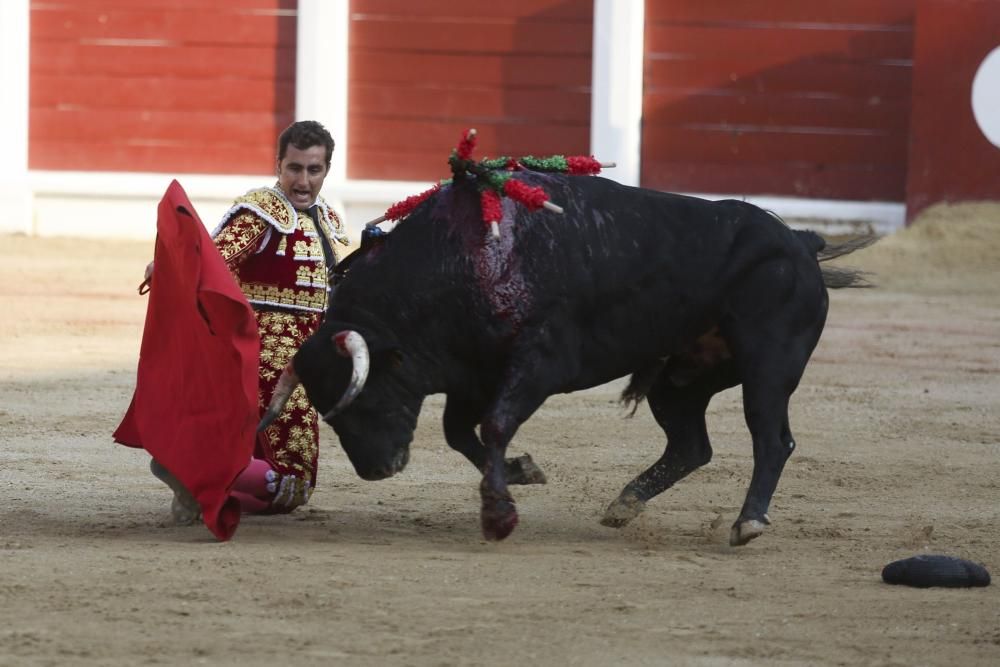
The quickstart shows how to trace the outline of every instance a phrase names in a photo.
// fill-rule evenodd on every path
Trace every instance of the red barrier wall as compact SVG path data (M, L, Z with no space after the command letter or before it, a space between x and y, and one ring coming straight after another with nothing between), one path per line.
M973 81L985 58L1000 46L1000 3L996 0L919 0L917 10L909 162L906 197L908 222L931 203L969 200L1000 199L1000 147L992 144L975 118L972 101ZM1000 71L992 83L994 99L1000 100ZM992 111L994 122L1000 118L1000 103ZM980 85L992 85L981 78Z

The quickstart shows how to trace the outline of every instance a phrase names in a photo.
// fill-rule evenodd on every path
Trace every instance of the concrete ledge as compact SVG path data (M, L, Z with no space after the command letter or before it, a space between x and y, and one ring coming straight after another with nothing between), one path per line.
M204 224L211 229L230 206L234 198L252 188L273 184L274 176L214 176L195 174L112 173L35 171L28 174L25 198L30 209L30 216L0 216L0 231L25 233L41 236L62 236L149 239L155 238L156 206L172 179L176 179L185 188ZM871 232L887 235L904 225L904 204L891 202L853 202L760 196L754 197L698 194L709 199L744 199L776 213L796 227L806 227L830 234ZM322 194L342 216L352 239L357 239L364 224L383 214L390 205L432 187L433 182L328 180Z

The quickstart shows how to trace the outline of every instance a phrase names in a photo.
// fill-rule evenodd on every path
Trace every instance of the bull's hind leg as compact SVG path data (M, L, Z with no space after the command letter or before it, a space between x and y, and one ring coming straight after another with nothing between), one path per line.
M744 416L752 438L754 460L752 477L742 509L731 530L730 545L742 545L759 536L770 522L768 509L786 462L795 446L789 426L788 407L790 398L797 387L824 325L828 303L821 276L812 257L793 253L761 264L743 278L727 303L728 313L721 327L739 368L743 389Z
M487 451L474 431L482 413L482 409L448 395L443 417L443 428L446 441L449 446L463 455L481 472L485 471L487 460ZM507 483L512 485L545 484L547 480L543 472L534 462L529 453L518 457L506 458L504 466Z
M744 405L745 417L752 437L754 461L753 474L744 504L730 534L730 544L734 546L743 545L762 534L770 521L768 509L785 464L795 447L788 421L788 400L798 380L797 376L791 386L777 386L774 382L759 378L753 382L744 384Z
M754 463L752 476L744 504L730 534L730 545L742 545L762 534L769 522L768 509L785 464L795 447L789 424L788 411L789 401L799 382L822 329L826 310L825 299L814 303L809 301L796 312L798 322L808 321L807 314L813 314L813 324L800 326L795 333L790 333L792 318L787 312L769 319L767 324L751 333L744 329L736 338L743 389L744 416L752 438Z
M626 485L616 500L610 503L600 523L610 527L623 527L642 512L647 501L661 493L692 472L710 461L712 452L705 421L705 412L713 395L739 383L734 363L728 361L701 375L691 383L678 386L675 382L669 364L648 393L647 400L654 417L667 434L667 444L663 455L651 466Z

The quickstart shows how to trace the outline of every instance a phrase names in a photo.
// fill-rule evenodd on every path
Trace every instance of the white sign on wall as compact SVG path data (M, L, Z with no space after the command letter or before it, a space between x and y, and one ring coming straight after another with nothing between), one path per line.
M972 108L975 119L980 129L989 141L995 146L1000 148L1000 45L991 51L981 63L974 78L972 88Z

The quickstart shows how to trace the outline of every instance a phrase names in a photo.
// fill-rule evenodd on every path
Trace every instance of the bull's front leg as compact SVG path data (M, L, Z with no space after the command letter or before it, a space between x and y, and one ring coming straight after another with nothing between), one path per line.
M476 435L475 430L483 411L481 406L470 405L449 394L444 410L443 421L444 434L447 444L467 458L480 472L485 474L488 455L488 450ZM528 453L523 455L506 459L504 465L507 483L511 485L543 484L547 482L546 476Z
M487 452L486 464L480 488L482 532L487 540L501 540L507 537L517 525L518 517L514 501L507 488L506 451L517 430L544 402L556 387L565 386L565 376L575 376L577 369L572 363L559 359L558 354L565 351L565 346L554 343L553 339L562 340L564 336L554 336L550 328L543 331L523 333L516 348L511 351L509 364L494 400L485 411L480 424L480 435Z
M481 426L481 432L487 451L487 456L480 488L481 500L481 524L483 534L486 540L497 541L506 538L517 526L518 516L514 501L508 490L505 460L506 449L518 426L506 418L484 420Z

